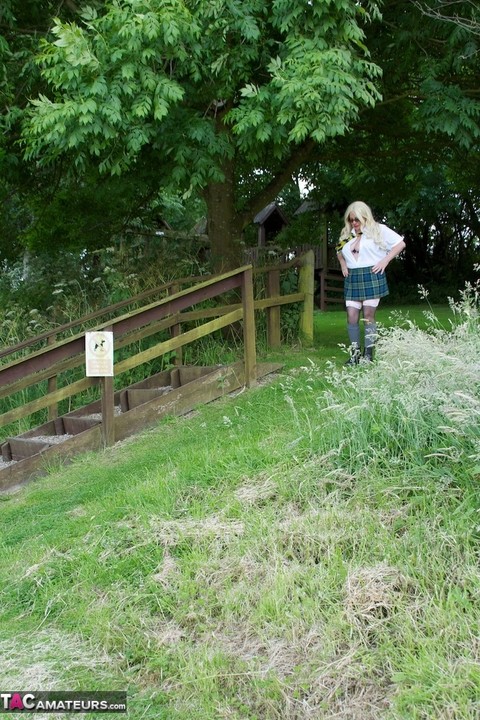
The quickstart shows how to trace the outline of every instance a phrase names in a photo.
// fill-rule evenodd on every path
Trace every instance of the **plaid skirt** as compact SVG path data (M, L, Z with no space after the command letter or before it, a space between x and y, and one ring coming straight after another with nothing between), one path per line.
M348 274L344 282L344 296L346 300L363 301L361 300L380 298L389 294L389 290L385 272L382 274L372 272L371 267L365 267L361 268L348 268Z

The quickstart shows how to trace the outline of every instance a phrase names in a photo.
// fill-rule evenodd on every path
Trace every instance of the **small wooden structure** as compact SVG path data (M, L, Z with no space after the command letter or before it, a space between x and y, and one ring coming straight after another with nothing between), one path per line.
M280 207L274 201L260 211L254 218L254 223L258 225L258 247L264 247L273 243L276 237L281 230L288 225L288 219Z

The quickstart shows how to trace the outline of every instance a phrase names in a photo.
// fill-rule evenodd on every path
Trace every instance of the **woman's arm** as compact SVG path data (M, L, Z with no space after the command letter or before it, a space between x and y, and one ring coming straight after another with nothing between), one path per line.
M344 257L342 253L340 252L336 254L340 265L343 276L346 277L349 275L348 270L346 262Z
M387 266L391 260L397 256L404 250L406 246L405 242L402 240L394 245L383 259L377 262L372 268L372 273L378 273L383 274Z

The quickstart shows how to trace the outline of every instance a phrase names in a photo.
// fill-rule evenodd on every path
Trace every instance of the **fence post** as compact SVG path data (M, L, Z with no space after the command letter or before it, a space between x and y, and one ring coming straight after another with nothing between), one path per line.
M57 389L57 374L47 379L47 390L48 394L55 392ZM58 416L58 403L48 406L48 421L55 420ZM50 335L47 339L47 345L52 345L56 343L56 335Z
M303 343L309 345L313 344L313 322L314 300L314 279L315 259L313 250L310 250L302 256L300 261L299 282L299 292L304 293L304 301L300 313L300 337Z
M245 386L250 387L255 386L257 377L256 366L256 335L253 284L253 271L251 266L243 271L241 287L242 293L243 323L244 347L245 381Z
M102 392L101 399L102 427L102 435L104 446L108 447L113 445L115 441L114 412L114 378L110 376L102 376L101 381ZM105 331L113 331L113 326L104 328Z
M272 348L279 347L281 344L281 325L280 321L281 315L280 306L271 306L267 308L267 345ZM267 294L268 298L277 297L280 295L280 270L269 270L267 274Z
M183 347L181 346L176 349L175 354L174 365L178 366L182 365L183 361ZM181 327L180 322L176 324L171 327L171 337L178 337L181 333ZM178 284L174 284L169 287L168 293L169 295L173 295L179 292L180 288Z

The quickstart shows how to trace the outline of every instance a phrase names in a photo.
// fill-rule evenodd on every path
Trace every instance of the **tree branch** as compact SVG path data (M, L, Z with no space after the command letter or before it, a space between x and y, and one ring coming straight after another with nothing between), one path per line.
M241 213L237 214L236 220L243 230L253 219L257 213L265 207L268 203L273 201L291 178L293 174L309 157L317 146L313 140L309 139L295 149L294 149L282 166L282 168L258 194L251 199Z
M461 16L451 9L456 5L470 5L473 11L478 10L477 4L470 0L440 0L440 8L430 8L426 3L419 0L409 0L423 15L436 20L452 23L470 32L475 35L480 35L480 17L469 17Z

